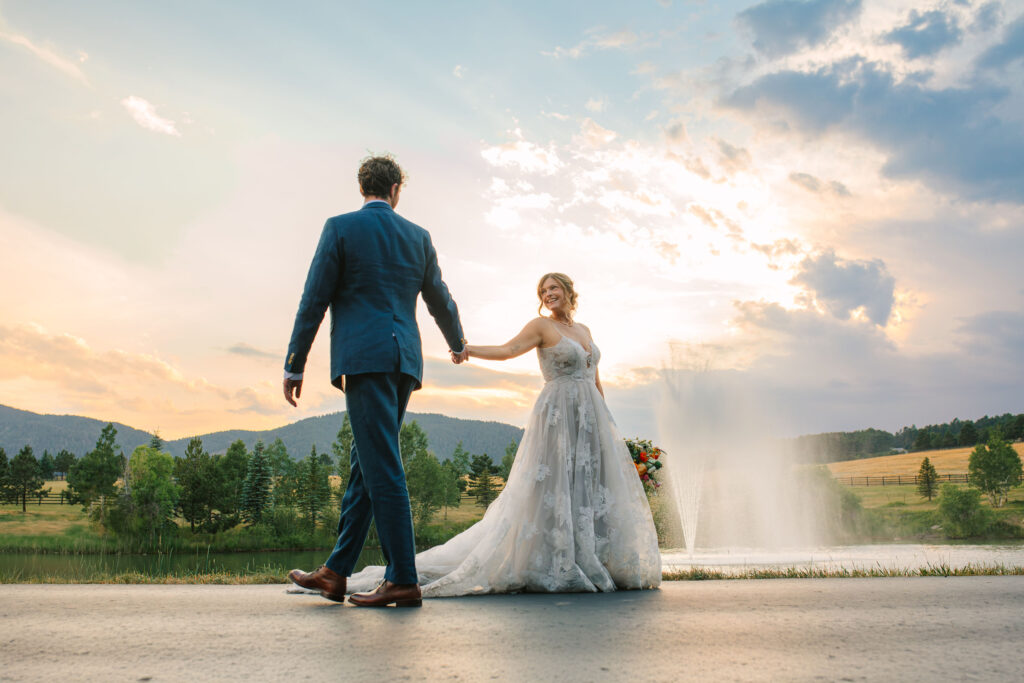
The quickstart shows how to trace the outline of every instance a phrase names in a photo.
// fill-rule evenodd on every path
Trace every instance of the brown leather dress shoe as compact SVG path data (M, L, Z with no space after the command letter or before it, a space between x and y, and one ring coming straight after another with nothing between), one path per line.
M316 571L309 573L296 569L290 570L288 577L292 582L301 587L319 591L320 595L335 602L345 602L345 597L347 578L339 575L325 566L321 566Z
M383 607L393 604L397 607L422 607L422 594L419 584L396 584L384 580L375 591L367 593L354 593L349 598L349 602L357 606L372 607Z

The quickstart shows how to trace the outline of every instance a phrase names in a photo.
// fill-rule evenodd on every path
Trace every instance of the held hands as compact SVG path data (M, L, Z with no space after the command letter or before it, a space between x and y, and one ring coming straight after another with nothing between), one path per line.
M283 388L286 401L294 407L298 407L295 399L301 398L302 380L290 379L287 378L283 380Z
M463 350L459 353L455 353L454 351L450 351L451 358L453 363L457 365L462 363L469 359L469 349L468 345L464 345Z

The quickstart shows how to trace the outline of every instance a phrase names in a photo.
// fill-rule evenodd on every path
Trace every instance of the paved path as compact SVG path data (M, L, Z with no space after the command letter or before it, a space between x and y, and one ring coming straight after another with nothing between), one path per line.
M316 596L285 594L284 586L0 585L0 680L58 681L315 680L373 681L412 680L604 681L687 680L1021 680L1024 670L1024 577L928 578L667 582L660 591L599 594L492 596L427 601L422 609L369 610L331 603Z

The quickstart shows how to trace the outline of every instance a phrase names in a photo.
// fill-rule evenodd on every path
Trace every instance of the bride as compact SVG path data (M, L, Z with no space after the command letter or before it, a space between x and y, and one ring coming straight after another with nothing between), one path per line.
M502 346L467 345L469 356L486 360L507 360L536 348L545 384L532 411L504 489L479 522L446 543L417 554L416 561L423 597L526 591L541 592L589 592L658 587L661 579L661 561L650 509L630 455L606 405L598 371L600 353L587 327L573 319L577 298L571 279L562 273L548 273L538 282L539 314L545 307L550 315L531 320L517 336ZM383 579L384 567L368 567L348 579L348 592L371 590Z

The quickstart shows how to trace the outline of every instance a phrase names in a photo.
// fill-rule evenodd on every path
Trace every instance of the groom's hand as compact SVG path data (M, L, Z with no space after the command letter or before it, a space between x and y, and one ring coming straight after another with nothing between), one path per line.
M294 407L297 407L296 399L301 397L302 380L288 379L287 378L283 380L283 388L286 401Z
M453 352L455 351L450 351L451 356L453 364L460 364L465 361L469 359L468 347L464 346L463 350L458 353Z

